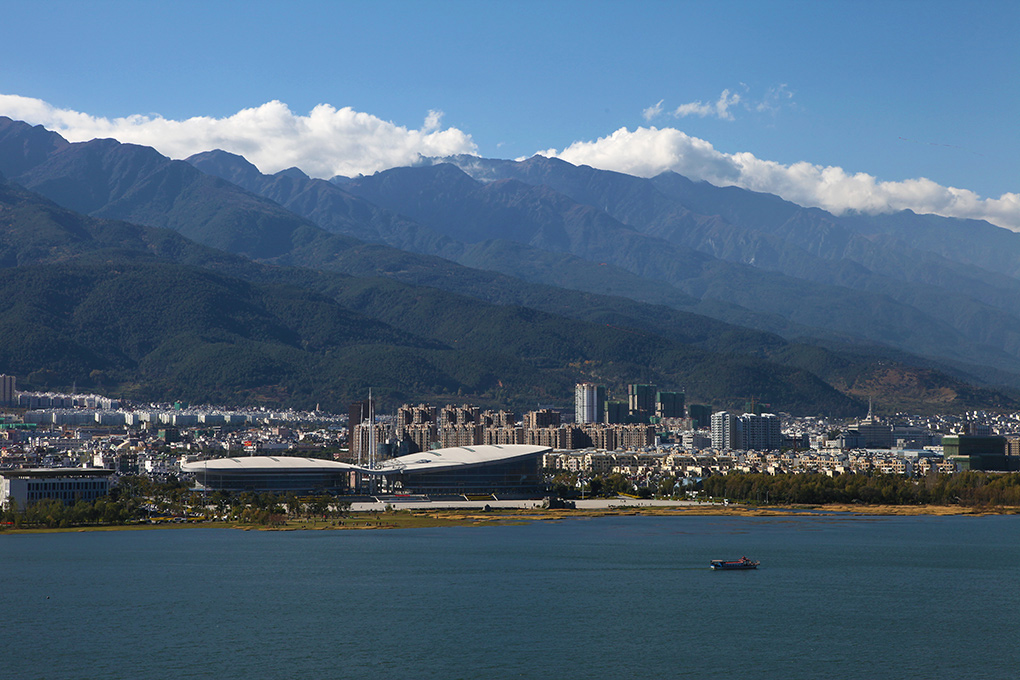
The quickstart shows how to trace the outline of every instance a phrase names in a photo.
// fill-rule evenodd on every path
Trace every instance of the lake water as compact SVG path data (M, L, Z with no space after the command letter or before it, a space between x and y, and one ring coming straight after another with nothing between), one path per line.
M203 528L0 536L2 639L0 643L0 678L30 678L404 678L769 678L1016 678L1020 672L1017 620L1020 607L1020 517L790 518L616 517L510 526L380 531L261 532ZM709 560L745 555L762 561L758 571L712 572Z

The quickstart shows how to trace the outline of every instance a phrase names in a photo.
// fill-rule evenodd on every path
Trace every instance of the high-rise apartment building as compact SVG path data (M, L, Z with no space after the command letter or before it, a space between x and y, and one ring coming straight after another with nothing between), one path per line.
M0 374L0 405L7 406L12 406L17 404L16 397L16 380L15 376Z
M398 433L403 429L414 425L435 424L436 418L436 410L434 406L422 403L416 406L408 404L401 405L397 412L396 420Z
M692 404L688 408L688 413L692 421L692 427L695 429L709 429L711 426L711 409L710 405Z
M617 427L617 442L619 446L625 449L632 450L640 449L654 445L655 441L655 429L653 425L634 424Z
M497 411L487 410L481 414L481 423L487 427L508 427L513 428L516 424L517 420L515 411L509 410L501 410Z
M746 413L740 416L742 439L741 448L749 450L766 451L779 451L782 447L782 437L780 420L777 415L769 413L758 414Z
M628 411L628 404L625 402L607 401L605 405L605 422L611 424L623 424L627 422L629 418Z
M524 430L530 430L551 427L558 427L561 423L561 417L559 412L549 409L543 409L535 411L531 411L524 414L523 421Z
M414 453L431 449L439 440L438 431L434 423L425 423L421 424L411 424L399 429L395 432L395 436L403 450L407 453Z
M355 449L354 436L354 432L356 427L370 418L370 414L374 411L375 404L374 399L368 399L351 403L349 407L349 417L348 426L350 447L352 451Z
M683 418L685 415L685 394L682 392L666 392L660 391L656 393L656 409L655 414L660 418Z
M480 420L480 409L478 407L465 404L461 406L456 406L450 405L442 407L439 413L439 425L440 429L456 425L477 424Z
M436 408L430 405L423 403L418 405L404 404L397 409L394 436L401 451L412 453L428 450L439 440L436 423Z
M350 452L352 461L360 465L370 465L388 456L386 442L390 434L388 426L383 423L376 423L374 426L367 420L353 427L350 443Z
M463 424L451 425L446 426L440 429L438 433L440 446L442 448L475 446L484 443L484 428L482 425L468 422Z
M486 426L483 430L483 443L487 445L497 445L520 444L525 443L523 428L515 425L500 426L494 425L492 426Z
M645 384L630 384L628 387L628 394L629 414L632 418L641 419L646 423L648 418L655 414L655 399L657 389L655 385Z
M606 390L605 386L588 383L578 383L575 388L575 420L576 424L598 423L605 422L605 414Z
M713 448L724 450L738 450L743 448L740 417L726 411L712 413L711 422L712 444Z
M554 449L561 450L576 448L575 439L575 432L581 432L575 427L547 426L536 428L527 428L523 431L525 443L529 445L540 446L546 446Z

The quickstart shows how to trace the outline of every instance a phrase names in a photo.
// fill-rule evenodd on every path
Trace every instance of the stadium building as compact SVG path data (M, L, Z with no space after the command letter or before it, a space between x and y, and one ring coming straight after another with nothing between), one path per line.
M236 493L250 492L261 493L286 493L317 494L322 493L340 495L354 493L358 486L360 468L354 465L333 461L299 457L273 456L249 456L198 461L183 464L180 469L184 473L193 474L198 484L209 490Z
M540 472L541 456L551 450L547 447L522 445L481 445L439 449L383 460L375 469L340 462L297 457L261 456L230 458L191 462L182 466L182 472L192 474L205 489L240 492L354 495L382 493L436 495L490 495L505 497L530 497L540 495L544 489Z

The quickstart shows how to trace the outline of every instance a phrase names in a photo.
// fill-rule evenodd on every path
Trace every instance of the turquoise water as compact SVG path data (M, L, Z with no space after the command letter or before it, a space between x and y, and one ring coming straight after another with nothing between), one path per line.
M24 678L703 678L733 676L763 678L1016 678L1020 667L1015 621L1020 603L1020 517L774 518L617 517L501 527L345 532L250 532L204 529L1 536L3 637L0 646L0 678ZM712 572L708 560L745 555L762 561L757 572Z

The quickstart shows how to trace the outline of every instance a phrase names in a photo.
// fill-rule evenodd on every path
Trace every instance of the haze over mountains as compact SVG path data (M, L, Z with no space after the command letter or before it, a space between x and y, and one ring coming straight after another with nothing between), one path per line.
M87 385L144 396L340 407L373 386L391 400L473 400L495 405L569 401L573 381L591 378L615 388L636 380L688 391L688 402L732 406L754 397L790 413L858 413L869 395L891 406L934 409L1014 407L1013 389L1020 387L1020 236L986 223L916 215L836 216L749 191L695 183L671 172L648 180L539 157L519 162L454 156L356 178L312 179L296 168L266 176L241 157L215 150L175 162L149 148L104 140L70 144L52 132L0 117L0 263L0 284L13 304L0 335L0 369L41 388Z

